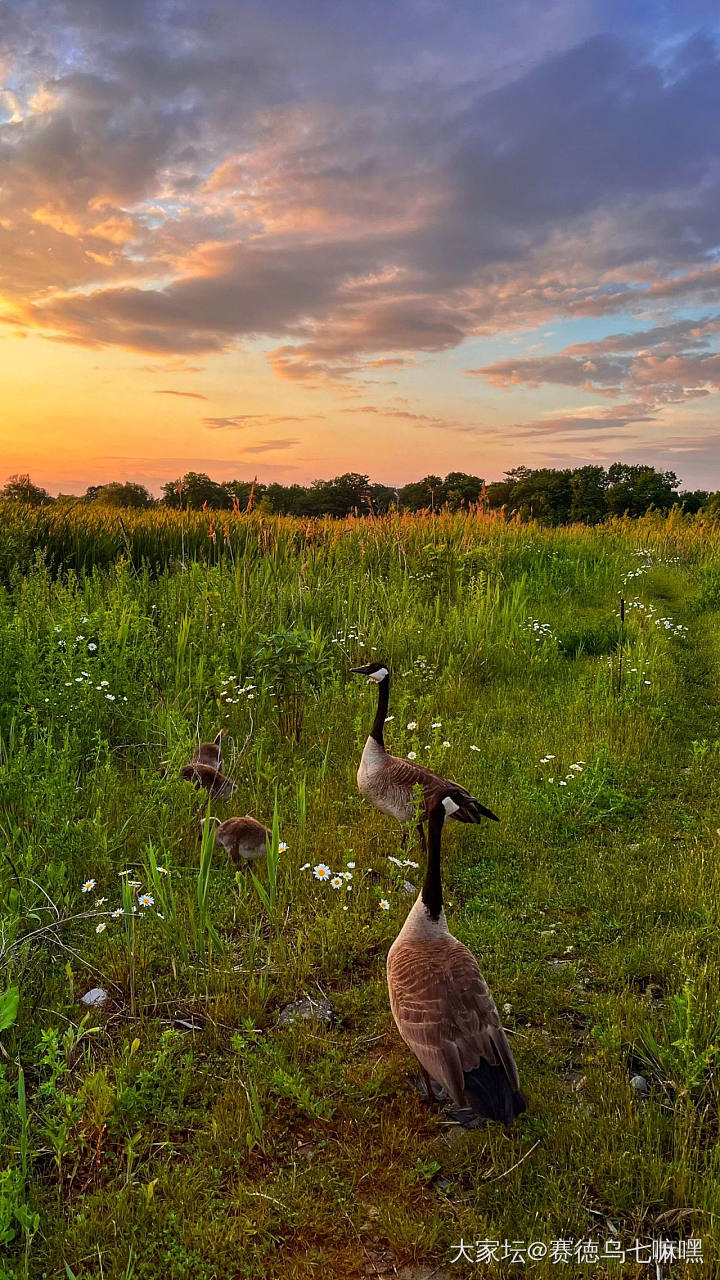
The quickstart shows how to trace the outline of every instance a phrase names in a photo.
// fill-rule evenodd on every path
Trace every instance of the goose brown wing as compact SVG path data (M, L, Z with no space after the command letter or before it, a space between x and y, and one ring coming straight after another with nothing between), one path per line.
M464 945L451 937L430 941L411 941L395 944L388 957L388 980L392 1012L402 1038L431 1076L440 1081L458 1104L463 1106L466 1086L465 1075L486 1064L502 1068L512 1090L520 1089L517 1068L494 1002L476 960Z
M457 811L452 815L455 819L465 822L478 823L482 817L497 821L496 815L479 802L466 788L420 765L394 756L389 756L388 774L393 785L399 788L412 788L418 784L422 789L425 815L443 798L449 796L457 806Z

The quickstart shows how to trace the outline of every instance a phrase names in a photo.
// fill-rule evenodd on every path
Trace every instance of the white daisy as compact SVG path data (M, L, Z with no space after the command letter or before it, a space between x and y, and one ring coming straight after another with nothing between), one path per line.
M278 847L279 852L285 852L289 849L287 843L280 841Z
M95 932L98 934L104 932L107 926L105 922L100 922L96 927Z
M408 757L406 757L410 760L415 760L416 758L416 752L412 751L408 753Z
M325 881L331 876L331 869L325 864L317 864L313 869L313 874L318 880Z
M417 722L413 721L409 722L408 721L407 728L409 730L415 730L417 727Z
M342 876L336 874L331 878L330 882L331 886L335 889L341 888L344 882Z
M138 901L141 906L150 906L154 905L154 897L147 893L140 896Z
M83 883L81 892L86 893L91 892L94 887L95 887L96 881L95 879L88 879Z
M386 899L381 899L379 905L380 909L387 911L390 909L390 902Z

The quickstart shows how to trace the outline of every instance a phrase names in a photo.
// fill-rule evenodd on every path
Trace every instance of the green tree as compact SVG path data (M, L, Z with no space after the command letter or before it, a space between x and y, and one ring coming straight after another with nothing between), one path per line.
M453 510L467 509L478 502L485 483L483 479L470 474L459 472L451 472L446 476L442 486L442 495L443 503Z
M91 501L98 501L108 506L122 508L146 509L153 504L152 496L145 486L132 482L110 482L102 486L91 486L87 491L86 498Z
M21 503L32 506L38 506L50 503L53 499L47 490L33 483L28 474L16 474L9 477L6 483L0 491L0 498Z
M600 466L589 465L573 471L570 477L572 495L570 511L570 521L596 525L607 516L606 492L608 484L607 472Z
M320 514L325 513L339 517L347 516L356 511L360 514L367 514L370 509L370 482L368 476L357 473L347 473L330 480L317 480L311 485L308 497L314 513Z
M608 471L607 505L610 513L616 515L629 515L635 517L643 515L652 507L662 512L667 512L676 500L679 480L673 471L661 472L650 466L613 463Z
M199 510L205 505L211 509L228 509L232 507L232 500L221 484L212 480L206 473L187 472L181 479L167 483L162 487L163 503L176 508L181 506L187 509Z
M567 470L550 469L544 468L526 472L513 486L512 505L520 512L522 519L534 519L553 525L569 523L572 500L571 472Z
M681 506L684 511L689 514L694 514L705 508L711 498L711 492L702 490L696 490L692 491L682 491L677 495L676 503Z
M413 511L423 510L428 508L435 509L441 505L443 482L439 476L429 475L420 481L404 485L399 491L400 505L402 509Z

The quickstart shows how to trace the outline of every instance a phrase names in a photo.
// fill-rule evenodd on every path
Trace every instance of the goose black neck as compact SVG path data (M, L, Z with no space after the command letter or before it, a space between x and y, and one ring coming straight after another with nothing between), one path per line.
M388 673L378 685L378 703L375 718L369 735L384 749L384 740L383 731L388 709L389 701L389 691L390 677Z
M443 907L441 872L441 839L443 826L445 818L445 809L441 806L437 806L431 810L428 823L427 858L426 874L422 889L422 900L431 918L435 920L439 919Z

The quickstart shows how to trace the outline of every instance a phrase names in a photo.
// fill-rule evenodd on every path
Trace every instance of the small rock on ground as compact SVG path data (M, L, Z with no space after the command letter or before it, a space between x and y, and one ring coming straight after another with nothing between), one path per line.
M80 1003L87 1007L100 1007L105 1004L108 999L108 992L101 988L97 987L89 990L81 997Z
M638 1074L633 1076L630 1080L630 1085L633 1090L641 1095L645 1095L649 1093L649 1086L647 1080L643 1076Z
M319 1022L325 1025L331 1025L335 1019L335 1012L330 1002L323 998L307 997L291 1002L281 1010L278 1019L278 1026L286 1026L298 1020Z

